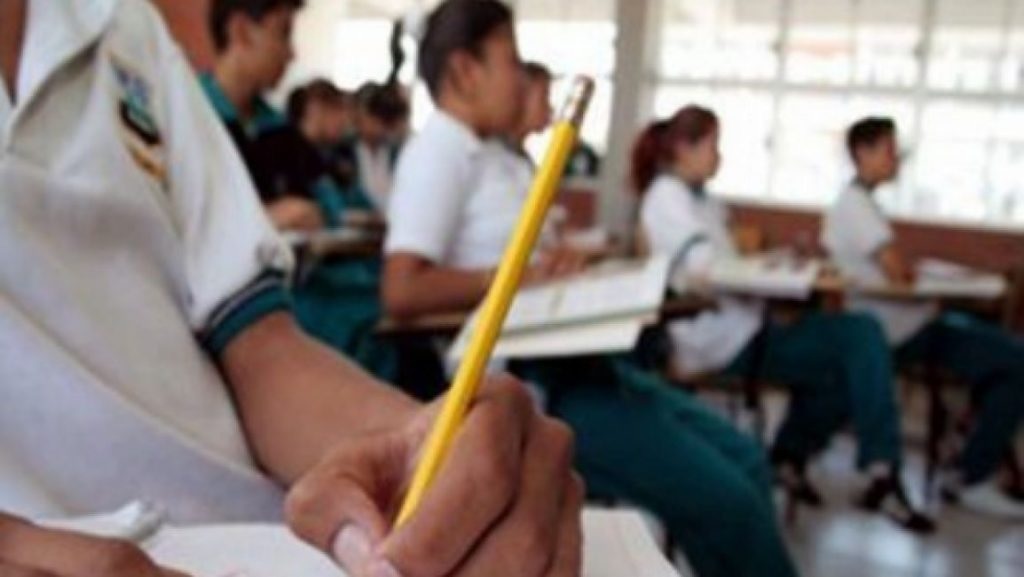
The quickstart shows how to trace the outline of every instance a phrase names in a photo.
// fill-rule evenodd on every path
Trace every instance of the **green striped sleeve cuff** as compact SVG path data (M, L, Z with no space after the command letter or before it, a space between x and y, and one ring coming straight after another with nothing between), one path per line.
M207 326L200 334L200 341L205 350L215 359L220 357L228 345L240 334L265 317L276 312L291 310L291 302L286 288L283 274L277 271L268 271L231 297L213 313Z

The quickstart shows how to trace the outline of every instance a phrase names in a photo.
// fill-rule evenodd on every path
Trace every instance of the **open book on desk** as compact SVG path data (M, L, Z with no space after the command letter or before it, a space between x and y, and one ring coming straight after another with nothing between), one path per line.
M813 259L799 259L784 252L773 252L757 255L718 259L713 263L706 283L700 287L693 285L693 289L710 289L715 292L734 293L745 296L782 299L805 300L811 296L822 269L821 261ZM686 288L693 283L684 278L673 280L673 287L678 290Z
M628 351L635 345L644 326L655 321L665 294L669 263L667 258L657 257L642 261L612 261L569 279L522 289L517 294L503 328L493 356L499 359L548 357ZM462 357L479 310L469 318L449 351L449 358L454 361Z
M286 527L278 525L217 525L190 527L153 526L152 518L141 524L134 521L138 514L148 514L145 507L134 504L115 514L56 524L66 528L135 540L161 565L186 572L192 577L346 577L324 554L295 538ZM639 514L633 512L595 509L584 512L584 577L680 577L660 552ZM123 526L127 535L118 535L117 526ZM495 568L495 575L501 575L500 568ZM140 533L139 528L144 526L149 529Z

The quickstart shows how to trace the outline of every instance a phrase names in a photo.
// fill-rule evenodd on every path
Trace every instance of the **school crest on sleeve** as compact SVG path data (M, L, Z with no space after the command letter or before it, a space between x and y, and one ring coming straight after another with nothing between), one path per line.
M164 155L163 139L153 113L153 98L151 84L141 75L116 61L113 64L113 71L117 84L119 94L117 113L121 131L130 155L138 166L162 184L166 184L166 165Z

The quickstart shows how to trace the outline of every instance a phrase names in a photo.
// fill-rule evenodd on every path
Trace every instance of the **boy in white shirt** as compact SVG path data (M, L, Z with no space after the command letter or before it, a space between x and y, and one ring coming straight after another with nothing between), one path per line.
M1024 340L1001 329L963 314L941 313L933 305L890 302L860 298L849 300L848 308L873 313L882 321L899 364L932 363L950 371L971 384L973 396L979 407L975 425L959 458L956 474L945 481L944 494L974 511L995 516L1024 519L1024 505L1008 496L995 481L1001 459L1012 447L1013 439L1024 416ZM847 132L847 148L856 169L856 178L840 195L824 217L822 241L845 275L868 284L886 283L901 285L914 283L914 271L906 257L900 250L891 225L873 196L878 187L896 178L899 170L896 127L890 118L866 118L852 125Z
M528 395L507 379L491 380L469 416L453 456L417 518L393 532L390 520L434 414L301 334L290 315L282 279L291 263L287 251L262 211L245 169L153 7L143 0L0 0L0 332L0 453L12 468L14 485L32 479L34 498L0 503L0 507L28 517L74 515L110 509L139 498L161 503L177 523L288 519L293 529L356 575L479 575L483 566L538 576L578 575L580 487L571 474L569 432L532 411ZM159 575L158 570L131 545L43 530L25 521L0 515L0 574L67 577ZM10 475L0 472L0 496L18 495L5 489Z

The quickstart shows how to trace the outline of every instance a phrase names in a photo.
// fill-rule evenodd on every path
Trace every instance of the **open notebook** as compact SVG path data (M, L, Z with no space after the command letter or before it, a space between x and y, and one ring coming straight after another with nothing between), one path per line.
M134 504L114 514L51 524L60 527L133 540L140 543L162 565L184 571L195 577L346 577L326 556L295 538L285 527L277 525L216 525L185 528L162 526L151 508ZM680 577L660 552L639 514L620 510L588 509L584 514L585 550L584 577Z
M540 357L617 352L633 348L644 325L656 320L665 293L669 264L668 258L658 257L642 261L612 261L571 279L519 290L504 325L493 356L497 358ZM460 359L465 350L479 310L470 317L449 351L449 358L454 361Z

